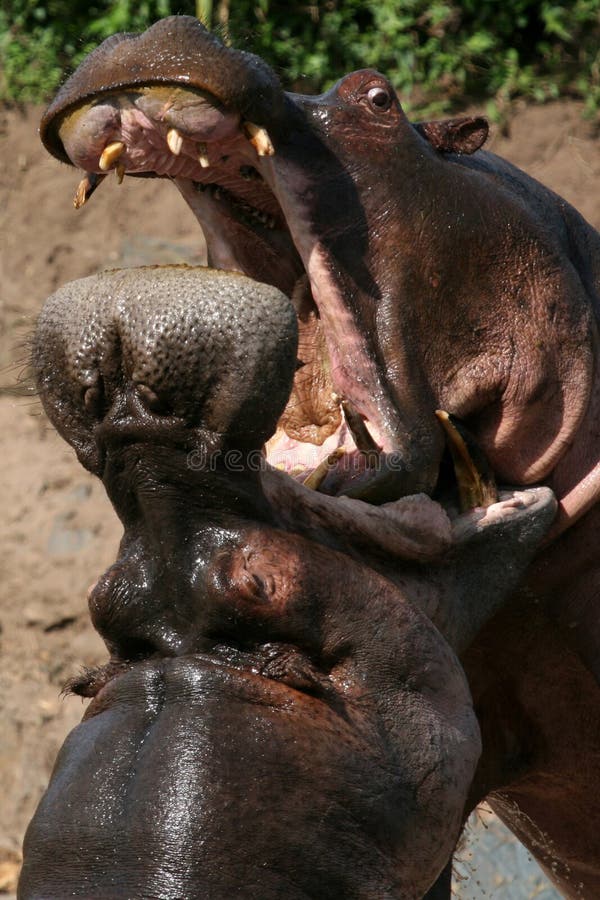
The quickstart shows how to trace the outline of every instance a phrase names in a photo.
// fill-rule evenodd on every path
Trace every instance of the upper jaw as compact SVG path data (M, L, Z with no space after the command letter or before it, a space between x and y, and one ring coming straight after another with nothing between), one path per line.
M248 53L225 46L195 18L190 16L171 16L157 22L142 34L117 34L108 39L88 55L62 87L44 114L40 127L40 136L47 149L59 159L69 162L69 152L62 144L60 129L65 117L84 104L112 93L138 89L147 85L193 88L219 98L228 107L237 109L246 117L261 124L277 118L283 102L283 93L277 76L263 60Z

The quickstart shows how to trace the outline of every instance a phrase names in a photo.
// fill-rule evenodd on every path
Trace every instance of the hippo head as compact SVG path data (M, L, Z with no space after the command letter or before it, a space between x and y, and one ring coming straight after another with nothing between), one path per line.
M71 690L91 699L82 723L69 735L26 838L20 898L104 897L220 898L421 898L452 853L481 747L468 686L457 657L513 587L555 514L554 496L545 488L503 495L496 504L452 517L424 494L374 506L353 498L323 494L269 465L264 448L287 414L298 363L297 313L283 292L240 275L203 269L150 268L109 272L65 286L46 302L33 343L33 362L45 410L84 465L102 479L125 528L118 559L89 592L90 614L111 655L106 665L73 680Z

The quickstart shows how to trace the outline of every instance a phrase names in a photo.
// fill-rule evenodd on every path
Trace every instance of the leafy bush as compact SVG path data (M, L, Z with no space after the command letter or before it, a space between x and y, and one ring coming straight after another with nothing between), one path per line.
M170 14L174 4L168 0L143 0L138 4L128 0L85 2L81 0L0 0L0 98L23 101L48 99L56 89L67 72L73 69L86 54L112 33L125 30L140 31L157 19Z
M446 111L469 100L489 100L492 112L501 113L516 96L541 101L569 93L583 98L590 114L600 109L600 0L432 0L316 0L311 5L295 0L224 0L214 3L209 0L141 0L98 0L87 3L77 0L0 0L0 53L3 71L0 96L20 100L41 99L53 93L67 69L73 68L90 49L114 31L140 31L153 21L172 12L196 14L231 37L233 43L261 54L276 68L285 84L306 91L322 89L353 68L372 66L387 74L398 88L408 109L425 113Z

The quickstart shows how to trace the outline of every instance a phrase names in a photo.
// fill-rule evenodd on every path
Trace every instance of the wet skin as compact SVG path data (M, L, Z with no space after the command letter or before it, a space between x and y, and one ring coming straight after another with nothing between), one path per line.
M88 197L96 175L114 166L129 175L152 173L171 178L204 226L211 262L275 285L292 298L298 315L300 368L268 457L291 450L306 464L306 446L320 445L324 454L343 446L352 452L333 465L319 488L335 502L346 496L383 504L418 491L441 491L440 464L445 441L433 412L440 407L463 419L484 448L500 480L512 484L548 483L561 503L550 540L527 573L522 591L461 652L483 734L483 753L467 805L490 793L493 803L569 896L594 896L600 892L600 824L596 801L599 770L597 551L598 438L597 326L600 242L597 234L567 203L506 162L477 149L486 137L479 121L417 128L409 124L387 79L369 70L350 74L322 98L284 94L264 62L222 46L190 18L160 22L141 37L113 39L97 50L65 85L43 119L41 136L52 153L88 171L78 197ZM347 422L358 413L380 455L374 472L352 448ZM389 580L401 566L388 548L365 559ZM160 55L159 74L142 63Z
M296 367L297 329L294 308L278 290L236 275L174 267L116 271L68 285L48 300L38 325L33 354L41 398L52 421L88 469L101 477L125 528L118 559L89 592L90 613L111 654L107 666L73 681L72 690L93 698L82 723L68 738L26 839L20 897L420 897L441 871L459 832L480 749L479 730L458 656L514 586L556 514L553 494L545 488L505 495L491 507L451 517L423 494L374 508L360 501L325 497L271 468L260 452L286 405ZM375 508L380 546L370 526Z

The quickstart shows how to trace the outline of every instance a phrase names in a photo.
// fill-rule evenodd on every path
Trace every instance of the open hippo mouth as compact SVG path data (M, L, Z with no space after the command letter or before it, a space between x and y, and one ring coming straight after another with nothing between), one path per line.
M315 126L326 117L343 133L360 125L351 118L365 114L389 118L396 105L386 80L371 71L353 73L333 92L325 114L321 98L303 98L283 93L272 71L254 56L225 48L194 19L178 17L161 21L141 36L119 35L93 53L57 96L43 119L41 135L49 151L87 171L74 198L76 207L84 203L107 172L114 169L120 183L125 175L154 176L172 179L204 228L210 266L241 273L279 288L294 302L299 325L298 367L289 401L265 452L270 463L324 493L381 503L423 491L431 493L437 484L444 439L435 418L436 402L426 384L416 384L398 395L398 382L408 361L389 358L377 335L372 308L381 301L381 290L371 272L376 263L367 254L372 221L354 181ZM461 500L462 508L490 503L496 494L485 485ZM159 74L143 72L135 60L151 59L160 52ZM458 435L454 453L461 457L465 446ZM476 481L486 480L489 474L472 472ZM456 435L447 417L443 417L447 432Z

